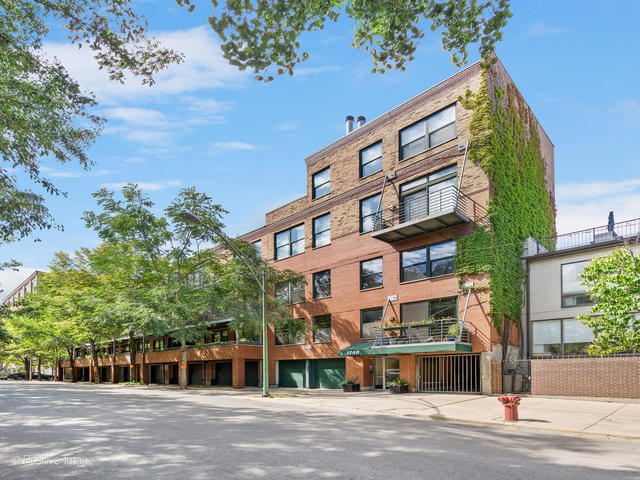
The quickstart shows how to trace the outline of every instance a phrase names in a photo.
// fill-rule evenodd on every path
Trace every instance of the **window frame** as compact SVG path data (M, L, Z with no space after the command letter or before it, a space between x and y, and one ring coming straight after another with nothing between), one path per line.
M530 356L534 358L547 357L583 356L590 356L586 352L582 354L572 354L574 353L567 354L565 351L565 344L567 343L565 340L565 321L579 321L572 317L563 317L561 318L552 318L548 319L531 321L529 329L529 342ZM546 345L544 344L534 344L534 324L542 323L546 322L559 322L560 326L560 342L559 344L560 348L558 354L550 353L535 353L533 350L535 345ZM570 342L571 344L578 343L590 343L588 342ZM559 345L557 344L548 344L551 345ZM595 338L595 333L592 332Z
M300 333L301 341L297 342L293 342L291 341L287 343L279 343L278 336L279 333L286 333L284 332L279 332L274 327L274 346L282 346L301 345L305 344L306 339L306 335L303 334L305 333ZM289 340L293 340L290 336L289 332L286 332Z
M454 299L455 306L454 306L456 313L456 317L459 321L461 319L457 318L460 314L459 309L459 296L449 296L445 297L432 298L423 300L409 302L405 302L400 304L400 322L406 322L402 306L406 305L410 305L420 303L427 303L427 317L425 318L430 318L432 315L432 302L446 300L450 299Z
M312 248L320 248L327 245L331 245L331 214L332 213L328 212L324 214L317 216L312 219ZM317 231L316 228L316 221L327 216L329 219L329 228L325 230ZM316 237L319 233L323 233L329 231L329 242L318 246L317 244Z
M315 272L312 275L312 281L313 299L316 300L330 298L331 296L331 269L326 269L321 271ZM328 272L329 276L329 283L323 283L318 285L323 286L328 285L329 289L328 295L322 296L318 296L316 286L316 279L318 275Z
M432 148L434 148L447 142L456 139L458 135L457 120L457 101L434 112L429 115L398 130L398 143L399 161L401 162L421 154ZM425 149L406 157L403 155L402 132L422 122L425 122L424 135L424 139ZM451 107L454 107L454 121L438 128L432 131L429 130L429 119ZM429 140L430 135L454 124L455 130L455 135L451 138L435 145L430 145Z
M586 307L594 304L595 303L590 297L586 291L586 287L584 293L570 294L564 294L564 279L563 270L565 266L572 265L578 263L586 263L587 265L592 262L593 259L585 259L587 260L582 260L564 263L560 265L560 304L562 309L567 308L575 308ZM584 303L578 303L575 305L565 305L565 298L570 297L579 297L584 296L589 298L589 301Z
M323 198L331 193L331 175L330 166L327 167L316 172L312 174L312 200ZM316 176L326 171L329 171L329 180L321 184L317 185L315 184L315 180ZM328 192L318 196L315 190L327 184L329 185L329 190Z
M372 217L379 213L378 209L374 213L366 215L366 217L363 217L362 210L363 202L372 199L376 197L380 197L380 193L378 193L373 195L363 198L359 200L359 230L361 234L366 233L372 232L374 226L373 224L371 230L363 231L363 222L365 218ZM378 205L380 205L380 198L378 198Z
M274 260L277 261L282 260L305 253L306 234L305 229L305 223L303 222L280 231L274 234ZM278 255L278 251L277 238L279 234L286 233L284 232L288 232L288 243L285 245L288 245L289 255L279 258ZM291 240L291 234L294 229L301 226L303 227L303 231L302 238L293 242ZM302 251L296 254L292 254L292 243L302 242Z
M313 334L312 335L312 342L316 344L328 343L332 343L332 323L331 314L325 314L321 315L313 316L312 323L313 321L312 330ZM327 319L328 317L329 340L319 341L316 338L316 324L319 319L323 320ZM322 328L327 330L327 327Z
M294 289L294 284L290 281L286 281L288 282L283 282L275 286L274 291L274 297L281 298L286 305L292 305L304 303L306 302L306 297L305 286L304 282L300 282L300 288ZM287 285L287 295L290 301L284 301L283 296L278 294L278 287L285 284ZM300 301L293 302L293 293L301 291L303 292L303 299Z
M384 307L380 306L381 307L373 307L362 309L360 311L360 339L364 339L373 338L375 337L367 337L363 336L363 328L364 324L363 321L365 312L371 312L369 311L379 310L380 312L380 320L378 321L382 321L382 316L384 312ZM369 323L373 323L375 322L371 322Z
M379 172L383 170L383 161L382 163L383 155L383 148L382 139L381 139L359 150L359 178L361 179L366 178ZM373 159L363 164L362 157L363 152L368 149L377 145L380 144L380 156ZM380 169L370 173L366 175L363 175L363 167L378 160L380 158Z
M450 239L436 243L401 251L399 264L400 272L400 283L410 283L443 276L455 274L455 258L457 251L457 244L454 239ZM454 272L437 275L432 275L432 271L431 248L447 243L453 243L456 247L456 252L450 257L445 257L434 260L435 261L445 260L450 258L453 259L454 265ZM426 270L426 277L409 280L405 280L405 275L404 271L406 267L403 264L403 254L416 251L426 249L426 258L425 262ZM415 265L423 264L421 262Z
M259 256L262 257L261 239L255 241L253 241L252 244Z
M384 256L379 256L377 257L371 258L364 260L360 261L360 291L367 291L385 287L384 286ZM363 288L363 264L367 262L373 261L375 260L380 260L381 270L378 272L367 274L366 277L370 277L376 275L382 275L382 280L380 285L372 287Z

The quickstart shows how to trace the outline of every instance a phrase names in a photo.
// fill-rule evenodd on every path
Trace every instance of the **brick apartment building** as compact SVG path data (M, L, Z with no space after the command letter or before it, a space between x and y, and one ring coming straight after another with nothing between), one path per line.
M278 268L294 270L306 275L307 285L278 285L275 292L291 305L292 315L307 322L311 332L307 337L293 338L285 332L269 332L270 384L291 387L338 388L344 379L356 377L363 388L386 388L386 382L398 378L409 381L411 390L489 392L499 390L502 337L490 322L488 276L483 273L464 280L455 275L456 237L465 237L486 220L486 209L491 196L490 180L482 169L467 159L471 112L458 99L468 91L478 91L484 78L483 67L478 62L371 121L347 117L347 134L307 158L307 195L266 214L266 225L241 237L255 244L264 258ZM241 338L223 321L211 328L204 345L188 349L189 382L193 384L230 384L237 388L260 384L261 339ZM179 354L170 337L139 340L138 367L144 382L177 383ZM100 360L104 378L115 382L130 379L126 342L113 342ZM534 119L544 164L546 189L553 200L553 145ZM515 86L499 60L488 68L493 86ZM93 375L89 358L78 358L73 371L65 367L65 375L87 380ZM518 349L518 336L516 331L509 339L510 350ZM528 108L520 96L520 108Z

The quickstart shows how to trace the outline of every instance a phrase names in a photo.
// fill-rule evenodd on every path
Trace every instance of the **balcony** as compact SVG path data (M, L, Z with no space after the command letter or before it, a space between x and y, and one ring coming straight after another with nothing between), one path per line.
M387 209L377 213L373 223L372 237L390 243L421 235L457 225L471 222L486 217L486 210L454 186L449 186L440 190L427 193L420 197L404 201Z

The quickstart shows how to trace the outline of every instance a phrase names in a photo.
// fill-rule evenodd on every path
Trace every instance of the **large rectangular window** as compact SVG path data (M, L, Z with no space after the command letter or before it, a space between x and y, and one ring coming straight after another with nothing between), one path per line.
M324 196L330 193L330 168L326 168L312 175L312 194L313 200Z
M289 304L302 303L305 301L305 286L303 282L298 283L288 282L284 282L277 285L275 289L275 297L281 298L285 304Z
M552 320L536 321L532 322L532 356L586 355L587 348L594 338L594 335L591 329L572 317L571 319Z
M442 243L401 252L401 281L405 282L436 276L454 273L454 259L456 252L456 244L454 240Z
M415 322L418 323L426 319L431 318L436 320L451 319L458 319L457 301L457 297L448 297L439 299L427 300L416 302L401 304L401 321L407 323Z
M375 218L380 204L380 193L360 201L360 233L368 232L373 230Z
M586 291L586 287L582 285L581 273L583 273L585 266L589 264L589 260L571 263L561 265L562 273L562 307L572 307L582 305L587 305L593 303Z
M328 314L326 315L315 316L313 319L313 343L327 343L331 342L331 315Z
M261 240L259 240L254 242L253 241L253 245L256 250L256 251L258 254L258 256L261 256L262 252L261 245Z
M381 256L370 260L362 261L360 264L360 286L361 290L365 290L384 286L383 285L383 260Z
M382 318L383 310L382 306L361 310L361 326L360 337L364 339L369 338L375 338L380 328L380 322Z
M360 178L363 178L377 172L382 170L382 141L380 141L360 151Z
M457 192L456 188L457 180L457 165L452 165L429 175L413 180L405 184L400 186L400 212L401 222L405 222L439 212L443 210L452 208L456 206L457 198Z
M456 131L456 109L454 104L428 117L405 128L400 131L400 159L403 160L418 154L438 145L455 138L457 134Z
M304 252L305 243L304 224L299 225L288 229L278 233L275 236L276 253L275 258L277 260L300 254Z
M317 272L313 274L313 295L314 299L319 299L326 298L331 296L331 271L326 269L325 271Z
M313 247L319 247L330 244L331 240L331 218L329 213L318 217L313 220Z
M303 344L305 341L305 336L304 332L298 332L297 334L293 334L287 331L285 326L277 326L275 333L275 345L282 345Z

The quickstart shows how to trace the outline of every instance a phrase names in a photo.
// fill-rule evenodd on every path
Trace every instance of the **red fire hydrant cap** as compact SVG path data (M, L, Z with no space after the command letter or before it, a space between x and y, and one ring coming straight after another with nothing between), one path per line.
M503 396L499 396L498 399L499 402L505 405L519 405L521 399L522 398L516 395L505 395Z

